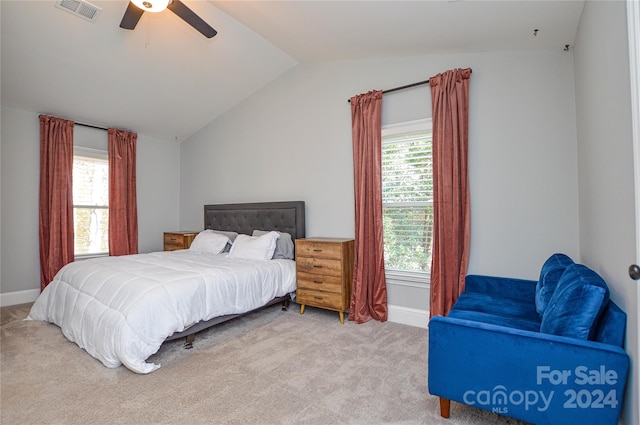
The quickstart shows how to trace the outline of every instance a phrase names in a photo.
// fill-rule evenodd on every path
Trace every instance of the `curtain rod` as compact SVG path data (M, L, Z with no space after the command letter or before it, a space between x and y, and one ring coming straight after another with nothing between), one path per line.
M429 79L422 81L406 85L393 88L381 91L383 95L384 94L397 91L404 89L422 85L427 84L429 84ZM350 103L350 99L348 99L347 102Z
M428 84L429 84L429 80L424 80L426 81L422 81L411 84L406 85L390 89L384 90L381 92L384 94L396 91L421 85Z
M92 124L83 123L79 122L75 122L75 125L77 125L85 127L97 129L106 131L109 129L105 127Z
M105 131L107 131L110 129L107 127L96 124L91 124L87 123L77 122L74 121L74 124L77 125L89 128L92 128ZM113 127L114 129L132 132L133 133L135 133L135 131L123 129L121 128Z

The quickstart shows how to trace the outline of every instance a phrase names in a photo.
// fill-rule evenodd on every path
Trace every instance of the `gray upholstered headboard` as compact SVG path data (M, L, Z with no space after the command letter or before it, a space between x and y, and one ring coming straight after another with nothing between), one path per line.
M305 237L305 201L291 201L289 202L271 202L251 203L204 205L204 228L217 230L232 231L242 234L252 235L253 230L275 230L291 234L293 240Z

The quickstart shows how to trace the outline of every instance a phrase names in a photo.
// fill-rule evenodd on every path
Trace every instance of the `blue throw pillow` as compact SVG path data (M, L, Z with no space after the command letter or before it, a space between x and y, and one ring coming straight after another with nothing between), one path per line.
M582 339L594 339L596 334L600 317L609 299L609 290L603 279L596 273L584 265L574 264L566 269L557 285L556 289L543 315L540 332L545 333Z
M566 268L574 263L571 258L564 254L557 253L549 257L542 267L539 279L536 286L535 299L535 304L537 313L542 316L556 288L557 284Z

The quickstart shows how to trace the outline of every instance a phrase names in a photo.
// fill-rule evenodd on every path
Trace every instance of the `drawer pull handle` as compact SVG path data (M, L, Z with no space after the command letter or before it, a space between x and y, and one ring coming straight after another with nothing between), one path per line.
M322 284L323 282L324 281L314 280L314 283L318 284Z
M169 239L172 241L176 241L178 239L174 238Z
M312 267L317 268L321 268L324 266L320 265L315 265Z
M322 252L322 249L313 249L314 252Z
M324 298L320 296L314 296L314 298L318 300L322 300Z

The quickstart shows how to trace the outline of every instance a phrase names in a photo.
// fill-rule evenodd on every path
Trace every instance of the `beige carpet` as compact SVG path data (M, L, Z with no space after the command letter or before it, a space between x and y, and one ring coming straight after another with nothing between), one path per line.
M351 322L340 325L337 313L310 308L301 316L294 303L287 313L275 306L218 326L199 334L192 350L182 349L182 341L167 342L150 360L163 365L159 370L148 375L138 375L123 367L108 369L74 344L67 341L57 326L41 322L25 321L30 304L1 308L0 420L2 424L381 424L516 424L520 422L452 402L451 419L439 417L438 400L427 392L427 330L388 322L357 325Z

